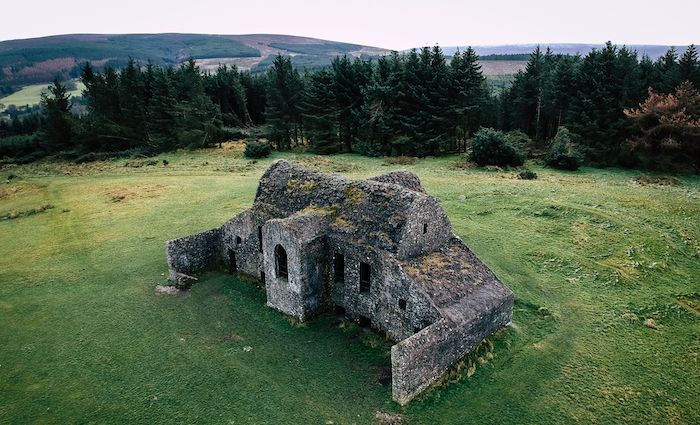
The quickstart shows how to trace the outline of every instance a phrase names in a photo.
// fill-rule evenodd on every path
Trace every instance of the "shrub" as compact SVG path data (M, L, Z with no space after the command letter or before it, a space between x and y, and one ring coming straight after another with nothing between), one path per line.
M248 141L245 148L244 155L249 158L261 158L269 156L271 152L271 148L269 144L265 142L255 141Z
M21 163L31 162L39 159L46 155L38 139L33 135L16 135L3 138L0 138L0 158L7 157L16 159L14 162Z
M524 164L525 155L508 142L506 136L503 132L489 128L481 128L475 135L472 141L472 152L471 159L481 166L489 165L508 166L518 166Z
M239 127L222 127L222 136L223 140L242 140L250 137L250 132L246 130Z
M526 169L527 170L523 170L518 174L518 178L526 180L530 180L537 179L538 175L534 172Z
M558 131L553 140L549 151L545 159L546 165L550 167L565 170L576 170L581 166L581 161L575 150L573 142L573 137L569 130L564 127L559 127Z
M528 136L528 135L520 130L515 130L505 133L507 142L511 144L515 149L525 153L529 153L533 146L533 142Z

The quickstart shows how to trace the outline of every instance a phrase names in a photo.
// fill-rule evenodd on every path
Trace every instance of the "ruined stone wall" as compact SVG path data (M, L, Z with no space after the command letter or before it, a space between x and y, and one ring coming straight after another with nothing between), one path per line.
M434 382L457 361L468 353L474 346L500 328L510 323L512 316L513 296L510 295L482 316L477 316L462 324L456 324L445 319L441 319L435 323L409 338L404 340L393 346L391 350L392 368L392 397L398 403L404 405Z
M222 232L221 228L215 228L203 232L169 241L166 242L166 255L171 279L177 283L179 279L177 273L189 274L214 267L222 262L221 254L222 238Z
M400 185L411 190L424 193L425 191L418 176L414 172L403 171L395 171L369 178L369 180Z
M260 272L263 271L262 264L262 254L259 249L260 245L258 237L258 226L262 226L264 222L261 217L257 217L250 209L237 215L222 226L222 238L223 242L221 255L226 266L230 269L231 251L235 254L236 265L238 271L260 278Z
M320 305L323 299L324 266L325 256L325 230L328 224L324 217L309 215L269 220L263 227L263 253L266 278L267 305L289 315L304 320L313 314ZM287 277L278 276L277 263L275 250L278 245L282 247L286 253L287 263Z
M331 298L334 304L345 308L346 316L352 319L366 318L370 320L372 326L387 333L393 339L398 341L411 335L438 319L438 312L425 295L409 281L398 263L390 254L365 246L358 245L341 238L334 237L327 240L327 261L331 286ZM368 292L361 291L360 278L360 262L370 264L370 287ZM336 253L342 254L344 258L344 281L336 281L335 276L334 257Z
M434 197L425 195L417 197L407 215L407 221L404 227L397 253L398 257L402 259L415 257L434 250L448 242L453 236L452 226L447 215Z

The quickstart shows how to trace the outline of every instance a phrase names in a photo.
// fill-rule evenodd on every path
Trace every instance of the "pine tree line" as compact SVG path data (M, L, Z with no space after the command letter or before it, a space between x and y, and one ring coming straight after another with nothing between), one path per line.
M674 48L653 63L647 56L638 59L635 51L609 44L582 57L534 49L524 70L517 74L510 88L494 94L489 88L474 50L469 48L447 59L438 46L389 55L373 60L337 57L328 68L300 73L288 57L277 56L266 74L256 75L223 65L214 73L202 73L192 60L177 68L141 65L131 61L120 71L109 68L97 73L87 64L82 73L86 113L78 117L69 113L70 102L60 84L55 83L42 102L45 110L40 137L47 151L110 152L141 150L154 153L178 148L211 146L229 137L231 129L263 125L265 136L276 149L287 150L303 145L320 154L354 152L374 156L426 156L468 150L470 137L483 126L513 132L520 146L530 152L547 152L560 127L566 127L580 154L591 164L640 164L629 140L638 138L639 127L625 111L639 106L648 98L650 89L659 94L672 93L686 81L690 83L685 92L700 86L700 68L696 46L691 46L679 57Z

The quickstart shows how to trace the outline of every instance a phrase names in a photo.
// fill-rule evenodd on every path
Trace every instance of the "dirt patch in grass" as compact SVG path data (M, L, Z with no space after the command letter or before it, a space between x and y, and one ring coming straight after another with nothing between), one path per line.
M474 169L478 167L476 163L471 161L470 161L468 157L461 157L456 161L452 163L448 166L449 169L456 170L470 170Z
M338 159L330 157L318 156L306 157L296 159L296 161L307 167L324 172L346 173L348 172L357 171L359 168L356 163L338 158Z
M222 143L220 147L218 146L210 148L204 148L199 151L205 152L209 152L215 154L222 154L226 156L230 156L242 158L244 157L245 144L245 140L239 140L235 141L230 141Z
M9 187L4 187L0 188L0 200L8 199L20 194L30 194L38 192L42 187L42 186L34 184L21 183L19 184L6 185Z
M635 178L634 177L634 182L643 186L649 185L670 186L679 186L682 184L678 178L671 176L653 176L641 175Z
M137 186L126 188L116 188L108 192L107 195L111 202L121 202L127 200L142 198L152 198L157 197L166 187L162 185L144 185L142 186Z
M678 297L677 302L678 304L687 310L699 316L700 316L700 294L695 294L683 295Z
M12 186L14 187L4 188L0 189L0 199L5 199L24 191L24 188L20 186Z

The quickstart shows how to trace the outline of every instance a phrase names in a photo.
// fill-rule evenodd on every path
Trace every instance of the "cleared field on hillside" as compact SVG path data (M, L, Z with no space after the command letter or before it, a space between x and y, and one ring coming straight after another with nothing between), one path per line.
M37 84L23 87L22 89L8 96L0 98L0 104L4 104L4 108L0 109L0 112L4 111L9 105L14 105L18 107L29 106L35 105L39 103L41 98L41 93L46 90L49 84ZM83 83L77 80L76 85L76 89L68 92L71 96L80 96L85 87Z
M527 61L490 60L483 60L479 62L482 67L482 70L485 76L491 76L512 75L522 70L524 71Z
M252 204L258 178L272 160L247 161L237 149L162 154L149 166L149 159L118 160L77 165L44 163L0 168L0 423L108 423L371 424L377 411L399 413L407 424L566 423L700 424L700 282L700 177L680 177L681 186L640 185L634 181L639 172L610 169L566 173L533 167L540 179L529 181L514 179L515 173L455 168L456 157L420 160L413 166L383 166L383 160L349 155L322 157L289 154L283 157L359 179L403 167L415 171L444 206L457 232L516 294L513 325L490 339L491 349L451 376L452 384L432 389L403 409L391 401L391 387L380 383L382 372L389 363L388 345L382 337L326 315L301 325L266 307L264 291L246 278L206 273L188 294L181 296L156 295L153 287L165 281L164 241L216 226Z

